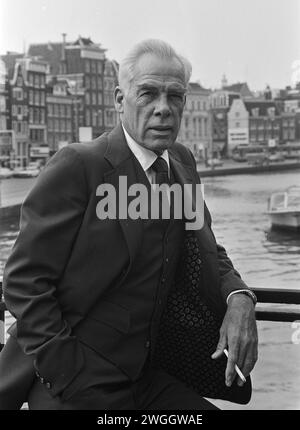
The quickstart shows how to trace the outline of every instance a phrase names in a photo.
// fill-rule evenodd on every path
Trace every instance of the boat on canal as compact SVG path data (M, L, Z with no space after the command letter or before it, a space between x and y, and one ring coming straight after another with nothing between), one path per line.
M280 192L273 193L269 199L268 205L268 209L267 213L269 216L271 221L272 227L279 228L291 229L296 230L300 230L300 185L296 185L290 187L284 191Z

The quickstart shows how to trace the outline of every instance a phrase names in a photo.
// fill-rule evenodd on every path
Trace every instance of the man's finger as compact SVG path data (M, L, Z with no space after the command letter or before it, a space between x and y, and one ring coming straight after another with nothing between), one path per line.
M238 358L238 350L239 348L237 343L234 343L234 345L230 347L229 345L229 351L228 360L225 373L225 382L228 387L232 385L233 380L235 379L236 373L235 366L237 362Z
M211 356L212 359L216 359L220 357L221 357L224 352L224 350L227 346L227 343L226 336L221 334L220 337L216 350Z

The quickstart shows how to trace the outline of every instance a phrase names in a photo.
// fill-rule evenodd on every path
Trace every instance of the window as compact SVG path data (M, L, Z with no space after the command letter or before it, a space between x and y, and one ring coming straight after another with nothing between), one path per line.
M96 93L92 93L92 104L95 105L97 104L97 94Z
M110 127L113 126L114 126L114 117L115 113L114 110L106 110L105 113L105 125Z
M60 115L62 118L65 114L65 109L64 105L60 105Z
M40 77L40 87L43 88L45 87L45 77L46 76L42 75Z
M94 91L96 88L96 77L94 76L92 76L91 81L91 86Z
M33 94L34 94L32 89L31 91L30 89L29 94L29 104L34 104Z
M102 64L99 60L97 63L97 72L98 74L102 74Z
M86 60L85 63L85 72L90 73L90 60Z
M18 100L23 100L23 90L20 88L13 88L13 97L17 99Z
M34 86L39 88L39 75L37 74L35 75L34 76Z
M37 91L35 91L34 96L34 103L35 105L39 105L39 100L40 102L39 97L39 92Z
M98 111L98 125L101 126L103 125L102 112L102 111L100 108Z
M100 91L98 94L98 104L101 105L102 105L102 100L103 102L102 98L102 94Z
M42 92L40 94L40 104L41 106L45 106L45 94L46 93Z
M33 109L31 106L29 109L29 123L33 123Z
M198 118L198 135L201 136L202 134L202 129L201 125L202 127L202 122L201 118Z
M102 78L101 77L97 77L97 83L98 89L102 89L103 85L102 84Z
M48 104L47 108L48 116L52 116L53 114L53 105L52 104Z
M17 106L17 113L18 115L22 115L22 106Z
M39 123L39 110L38 108L34 108L34 119L33 117L34 123Z
M236 128L240 128L240 122L236 122Z
M55 116L59 116L59 105L58 104L54 104L54 114Z
M66 115L68 118L71 117L71 106L66 106Z
M235 117L239 117L240 115L240 113L239 112L235 112Z
M59 120L57 119L55 119L54 123L55 127L55 131L58 132L59 132Z
M91 72L93 73L97 73L96 61L91 61Z
M45 111L43 110L41 110L40 115L40 123L43 124L45 123Z
M85 86L88 90L90 87L90 80L89 76L86 76L85 79Z
M85 118L86 126L90 126L91 125L90 118L90 110L88 109L86 109Z
M88 91L85 95L85 101L87 105L90 105L90 94Z
M32 87L34 83L33 78L33 74L31 73L29 73L28 78L30 87L31 85Z
M98 112L94 111L92 113L92 126L95 127L97 126L97 113Z

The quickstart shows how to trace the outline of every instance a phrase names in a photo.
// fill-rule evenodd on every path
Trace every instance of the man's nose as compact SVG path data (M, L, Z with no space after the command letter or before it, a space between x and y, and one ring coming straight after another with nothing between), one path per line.
M165 94L161 94L157 101L155 108L154 114L158 116L167 117L171 114L171 111L169 106L167 97Z

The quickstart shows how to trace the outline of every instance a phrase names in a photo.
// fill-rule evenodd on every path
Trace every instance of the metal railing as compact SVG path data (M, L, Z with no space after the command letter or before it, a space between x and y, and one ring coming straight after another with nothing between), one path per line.
M300 321L300 306L297 308L291 309L291 305L300 305L300 290L292 289L251 288L256 295L258 300L258 304L256 308L256 319L260 321L288 322L292 322L298 320ZM0 352L5 342L5 313L6 307L4 302L2 299L2 283L0 280ZM285 307L280 306L277 309L276 304L284 305Z

